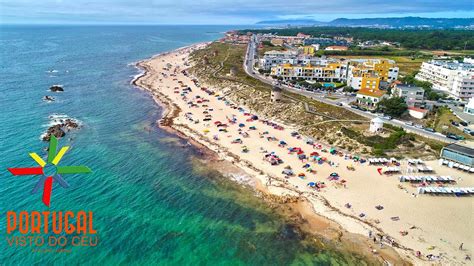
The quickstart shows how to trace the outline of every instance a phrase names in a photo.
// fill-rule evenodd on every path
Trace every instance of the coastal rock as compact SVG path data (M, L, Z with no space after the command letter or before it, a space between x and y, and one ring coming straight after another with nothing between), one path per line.
M50 87L50 89L49 87L50 91L55 92L63 92L64 90L62 86L60 85L54 85Z
M49 141L53 134L56 138L60 138L65 136L67 131L68 132L72 129L76 129L80 128L80 124L75 119L67 118L65 119L58 119L56 124L53 125L48 128L47 132L43 135L42 140L45 141Z
M45 101L50 102L55 101L55 98L52 96L47 95L43 97L43 101Z
M52 135L53 135L57 138L60 138L66 135L66 134L62 128L61 125L58 124L58 125L51 126L47 131L44 137L43 136L43 141L49 141Z

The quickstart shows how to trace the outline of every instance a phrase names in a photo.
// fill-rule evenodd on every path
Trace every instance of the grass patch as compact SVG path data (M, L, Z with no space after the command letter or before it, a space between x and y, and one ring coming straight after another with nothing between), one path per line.
M434 116L431 117L427 124L438 132L445 133L453 133L459 135L461 135L467 139L473 138L467 134L466 134L461 130L457 127L450 123L454 121L458 123L462 121L456 116L452 112L448 107L442 107L438 108Z

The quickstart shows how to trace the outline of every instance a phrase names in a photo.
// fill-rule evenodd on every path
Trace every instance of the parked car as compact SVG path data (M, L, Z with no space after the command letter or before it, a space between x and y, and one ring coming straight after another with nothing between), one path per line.
M340 102L339 102L335 105L339 106L343 106L344 105Z
M467 134L474 135L474 131L468 128L464 128L463 132Z
M432 128L426 128L423 130L434 133L436 131Z
M387 120L391 120L393 118L391 116L387 115L381 117Z
M465 127L468 126L468 123L464 121L461 121L460 124Z
M412 126L415 124L412 122L405 122L405 125Z
M454 126L458 127L459 125L459 123L455 121L453 121L450 123Z
M452 133L447 133L446 137L450 139L456 140L460 140L459 136L456 135Z
M423 128L423 126L419 124L415 124L414 127L421 129Z

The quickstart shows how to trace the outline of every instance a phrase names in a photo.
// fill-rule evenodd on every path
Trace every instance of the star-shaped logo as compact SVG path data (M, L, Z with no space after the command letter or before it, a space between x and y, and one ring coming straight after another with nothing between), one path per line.
M68 188L69 184L62 178L61 174L89 173L92 171L86 166L58 166L58 164L69 148L69 146L64 146L57 153L58 140L53 134L50 140L47 161L46 163L37 153L28 153L39 166L40 167L16 168L7 168L14 176L23 175L41 175L41 176L31 193L36 193L43 184L43 190L42 201L46 206L50 207L51 198L53 181L54 180L60 184L63 188Z

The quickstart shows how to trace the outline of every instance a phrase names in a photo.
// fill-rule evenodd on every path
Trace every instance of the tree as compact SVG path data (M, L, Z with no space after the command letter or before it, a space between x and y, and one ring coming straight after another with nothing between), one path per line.
M377 108L382 111L384 113L393 117L399 117L406 111L408 107L403 98L397 97L393 97L391 98L385 98L380 101L377 105Z
M355 91L351 86L346 86L343 88L343 92L347 92L351 93Z

